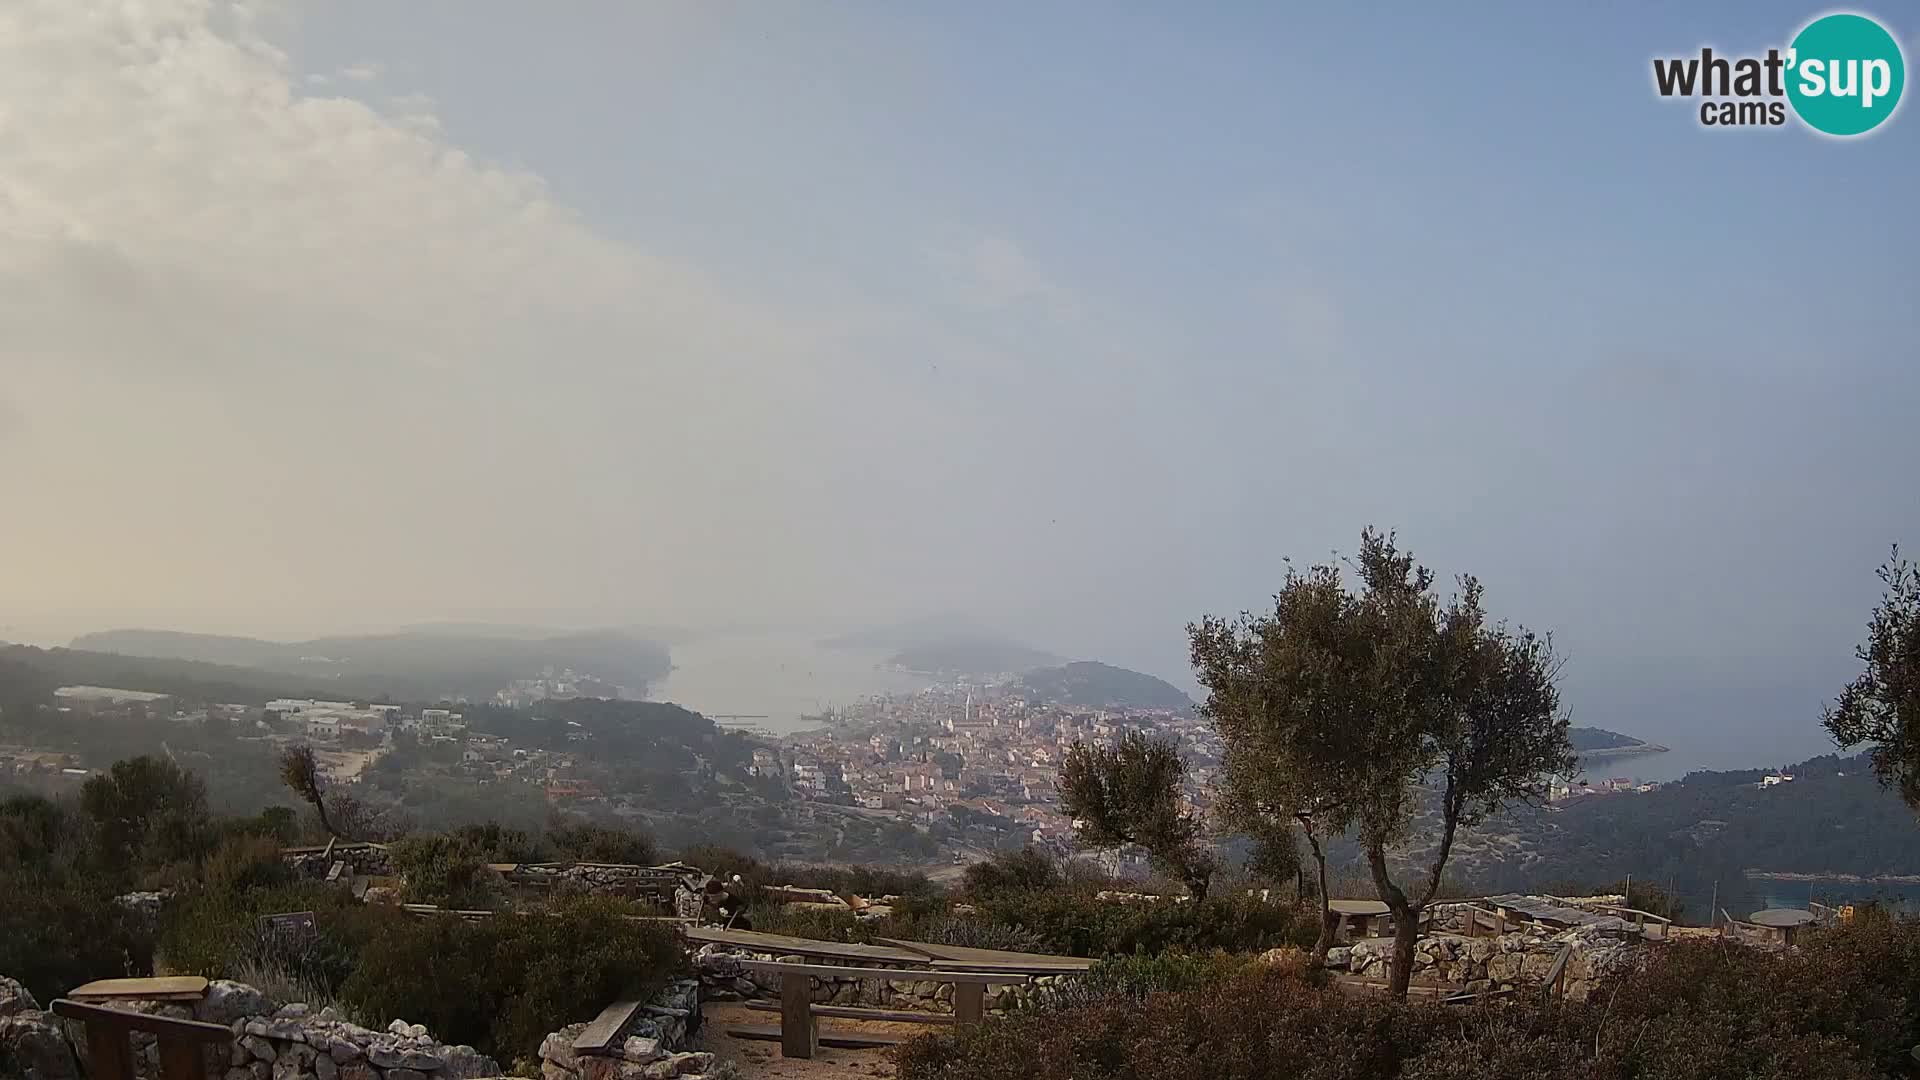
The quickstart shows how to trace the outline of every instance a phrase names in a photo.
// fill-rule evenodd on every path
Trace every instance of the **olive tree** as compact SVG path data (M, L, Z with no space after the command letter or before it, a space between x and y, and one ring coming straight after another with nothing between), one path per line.
M1145 849L1159 868L1182 882L1196 901L1204 899L1218 864L1201 817L1188 807L1181 791L1188 767L1171 739L1151 739L1138 732L1127 732L1110 747L1078 743L1069 751L1060 770L1059 787L1064 807L1075 820L1076 837L1084 846L1109 849L1133 844Z
M1395 942L1389 989L1403 997L1410 980L1420 914L1435 896L1457 835L1510 801L1542 798L1554 775L1571 773L1576 765L1555 686L1558 668L1549 639L1487 619L1478 580L1464 575L1455 594L1444 602L1434 589L1434 575L1397 547L1393 535L1364 530L1352 588L1337 563L1290 573L1269 614L1205 619L1189 628L1197 676L1210 693L1205 708L1225 743L1225 804L1241 814L1290 817L1302 825L1325 879L1322 839L1351 830L1359 841L1376 891L1394 916ZM1412 839L1416 819L1432 824L1431 860L1410 879L1398 878L1387 852ZM1323 901L1323 948L1332 931Z
M1886 588L1882 599L1870 617L1866 642L1856 648L1856 655L1866 669L1842 691L1837 702L1824 711L1823 724L1842 750L1870 744L1872 768L1883 785L1897 790L1908 804L1920 810L1920 569L1900 557L1897 546L1877 573Z

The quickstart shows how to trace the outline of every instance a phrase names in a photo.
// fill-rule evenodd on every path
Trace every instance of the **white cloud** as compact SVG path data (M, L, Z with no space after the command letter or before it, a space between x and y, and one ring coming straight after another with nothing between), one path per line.
M766 539L808 513L808 485L840 474L856 370L839 355L834 314L778 310L691 266L607 240L555 201L538 176L478 162L434 131L430 101L398 98L390 109L315 93L232 7L193 0L94 5L38 0L0 10L0 364L13 406L35 419L0 474L6 493L38 502L40 523L0 535L5 562L50 567L18 602L54 607L132 597L190 606L223 601L305 609L378 597L398 616L419 617L455 603L648 604L685 611L706 603L733 610L814 602L847 562L800 546L769 560ZM869 435L908 421L897 407L879 405ZM127 516L152 524L138 544L124 544Z
M338 74L342 78L351 82L367 83L377 80L382 72L379 65L365 61L341 68Z

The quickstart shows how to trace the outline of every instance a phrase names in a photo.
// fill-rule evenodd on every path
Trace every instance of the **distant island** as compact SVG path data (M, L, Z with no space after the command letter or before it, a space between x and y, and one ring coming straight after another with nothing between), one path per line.
M830 648L883 650L887 653L886 665L909 673L934 676L989 676L1020 672L1067 663L1066 658L1028 645L961 615L941 615L921 618L832 637L821 643Z
M1030 700L1085 707L1166 710L1183 710L1192 707L1191 698L1175 686L1157 677L1095 661L1075 661L1063 665L1034 669L1021 674L1018 679Z
M1669 748L1605 729L1594 727L1575 727L1569 729L1569 739L1577 755L1587 759L1598 758L1635 756L1669 752Z
M147 629L119 629L83 635L72 642L74 651L220 665L295 676L295 684L363 696L387 696L402 700L489 700L515 683L571 670L597 696L645 697L646 687L672 670L667 647L619 629L570 632L524 637L506 627L487 631L465 628L459 631L417 629L385 634L328 637L292 642Z

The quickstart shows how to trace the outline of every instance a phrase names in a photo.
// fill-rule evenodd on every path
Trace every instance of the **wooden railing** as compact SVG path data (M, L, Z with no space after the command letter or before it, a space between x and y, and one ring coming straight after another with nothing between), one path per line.
M225 1026L189 1020L180 1020L89 1005L63 998L52 1002L52 1011L58 1016L84 1024L91 1063L91 1080L134 1080L135 1070L128 1036L137 1030L157 1037L161 1075L166 1080L206 1080L207 1073L204 1046L230 1043L234 1034Z

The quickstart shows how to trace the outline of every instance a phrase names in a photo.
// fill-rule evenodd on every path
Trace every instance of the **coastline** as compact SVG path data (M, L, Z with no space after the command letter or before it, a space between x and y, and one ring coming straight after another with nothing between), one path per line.
M1869 876L1841 873L1770 872L1755 870L1745 870L1742 877L1751 880L1815 883L1826 882L1848 884L1896 884L1907 885L1920 884L1920 874L1873 875Z

